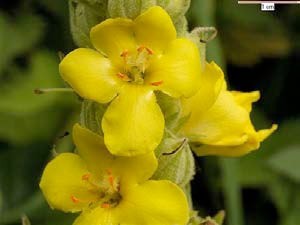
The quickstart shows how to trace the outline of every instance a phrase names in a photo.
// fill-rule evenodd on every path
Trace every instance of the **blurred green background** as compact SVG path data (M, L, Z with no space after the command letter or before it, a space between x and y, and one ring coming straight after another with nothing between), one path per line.
M194 203L202 216L215 214L218 210L227 209L226 225L296 225L300 223L300 148L299 85L297 77L300 69L300 8L296 5L276 5L276 12L260 12L260 5L238 5L234 0L193 0L188 15L189 24L191 29L196 26L216 26L219 32L218 37L208 44L208 59L215 61L227 70L227 78L232 89L243 91L261 90L262 99L256 104L252 116L257 128L267 127L273 122L280 124L279 130L263 144L260 150L242 158L232 159L209 157L197 159L197 175L192 183ZM5 0L0 2L0 225L20 224L20 216L25 213L30 219L33 225L71 225L74 216L51 210L45 202L38 188L39 179L43 168L54 153L50 150L54 148L56 152L70 151L73 147L70 136L65 136L79 116L80 102L76 96L70 93L50 93L43 95L34 95L34 88L65 87L58 74L59 52L66 53L75 48L70 33L67 1L57 0Z

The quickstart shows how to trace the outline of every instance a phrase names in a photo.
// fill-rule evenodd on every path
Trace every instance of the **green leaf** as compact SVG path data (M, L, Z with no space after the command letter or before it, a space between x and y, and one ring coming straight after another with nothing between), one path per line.
M57 87L64 86L58 73L58 61L53 55L46 51L42 51L33 54L29 61L29 67L25 70L18 67L11 68L11 79L6 82L2 82L0 86L0 138L3 140L7 140L14 144L23 144L28 143L34 140L47 140L53 135L57 128L59 121L61 124L64 115L73 108L75 100L74 95L67 93L49 93L42 95L38 95L34 94L34 90L38 87Z
M269 182L266 186L268 193L281 216L285 216L290 210L291 205L291 201L293 201L295 193L299 188L288 179L284 177L274 176L275 175L271 176L274 178L270 179L269 178Z
M43 95L37 95L33 93L36 88L61 87L64 85L58 73L58 59L52 54L46 51L41 51L32 55L29 61L29 67L25 71L16 66L10 69L10 73L11 79L1 84L0 95L0 112L5 113L9 113L13 115L23 115L30 114L39 110L47 108L51 105L54 105L65 94L59 93L51 93Z
M55 135L59 124L65 121L64 117L68 111L63 112L61 109L49 109L45 110L42 110L36 113L30 115L22 116L14 116L9 113L0 113L0 139L3 141L7 141L14 145L22 145L30 143L34 141L44 141L48 140Z
M296 145L292 146L289 146L277 153L270 157L268 161L268 165L275 171L292 179L297 182L300 182L300 172L299 174L300 168L300 145Z
M238 174L239 180L243 186L252 187L262 187L269 184L271 182L277 177L277 174L272 171L268 163L268 159L278 152L284 152L287 146L295 146L300 145L299 137L300 127L300 120L291 120L280 124L278 131L277 131L261 144L261 148L260 149L240 158L238 161L239 167ZM265 123L264 121L260 123Z
M276 132L264 142L259 150L241 158L238 161L238 169L237 169L239 181L243 187L262 188L266 189L268 193L282 217L285 217L292 209L291 202L294 198L296 194L295 191L299 189L299 184L292 182L298 180L299 176L296 171L290 171L297 160L298 154L297 150L300 145L299 135L300 129L300 120L292 120L279 124L279 130ZM289 159L289 157L294 157L294 159Z
M292 198L289 202L289 205L290 207L288 211L282 218L279 224L280 225L294 225L299 224L300 218L300 213L299 215L300 207L300 193L298 189L298 192L294 193L293 200ZM287 191L286 189L285 191Z
M17 56L26 52L33 48L40 40L43 34L44 30L44 24L40 17L36 16L31 13L20 13L13 19L4 13L0 11L0 53L1 51L0 60L0 77L4 75L2 73L4 69L11 65L11 61Z
M13 148L11 145L9 148L1 145L0 160L0 185L2 194L3 202L1 209L0 224L13 219L19 221L22 214L26 213L28 216L32 216L28 212L33 208L39 207L39 202L35 196L34 191L38 186L40 171L44 166L44 162L48 156L47 146L44 143L40 142L39 143ZM27 207L22 207L21 205L25 205ZM21 208L23 210L17 210Z

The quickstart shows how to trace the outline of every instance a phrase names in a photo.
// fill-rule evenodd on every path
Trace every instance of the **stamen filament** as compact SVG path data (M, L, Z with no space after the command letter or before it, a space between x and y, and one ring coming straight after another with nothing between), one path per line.
M99 188L98 185L97 185L90 181L91 174L87 173L89 174L85 174L82 176L82 180L86 181L86 182L92 186L94 188L98 189Z

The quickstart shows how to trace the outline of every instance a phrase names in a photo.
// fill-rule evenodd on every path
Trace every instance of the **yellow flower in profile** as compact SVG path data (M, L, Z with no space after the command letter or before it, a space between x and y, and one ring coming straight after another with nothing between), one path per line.
M77 150L78 154L70 153L64 153L60 154L47 165L41 178L40 187L47 201L52 208L58 209L68 212L77 212L82 211L81 215L74 221L74 225L186 225L189 217L189 212L187 200L182 190L172 182L163 180L148 180L153 174L157 167L157 160L153 152L141 156L129 157L115 157L108 152L103 142L103 138L88 130L76 124L73 130L73 137Z
M189 97L196 93L199 87L201 70L200 57L196 45L186 38L176 38L177 33L170 17L161 7L156 6L150 8L134 20L123 18L108 19L91 29L90 38L97 51L85 48L76 49L67 55L62 61L59 68L62 76L81 97L101 103L111 102L102 120L102 126L104 133L104 140L107 147L112 154L124 156L140 155L154 150L162 139L164 128L164 118L153 91L158 90L176 98L184 96Z
M189 118L181 131L185 135L186 135L193 144L193 149L198 156L208 155L239 156L250 152L259 148L261 142L277 129L277 125L273 125L270 129L256 131L252 124L250 117L250 113L252 108L252 103L258 100L260 96L258 91L246 93L234 91L228 91L222 70L213 62L206 65L202 80L202 85L196 95L188 99L182 100L183 110L183 115L189 115Z

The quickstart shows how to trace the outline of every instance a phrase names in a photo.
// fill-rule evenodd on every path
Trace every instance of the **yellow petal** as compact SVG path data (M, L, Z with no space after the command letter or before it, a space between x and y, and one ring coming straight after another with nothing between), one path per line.
M118 221L116 217L114 215L115 208L113 209L106 209L99 207L94 208L96 209L88 210L84 211L75 221L73 224L74 225L117 225L122 224L126 225L123 223L118 223Z
M148 153L140 156L130 157L116 157L110 154L106 148L103 141L102 137L83 127L78 124L76 124L73 129L73 136L74 142L80 155L86 163L90 171L100 176L104 174L102 173L108 170L112 170L116 175L121 177L123 181L122 186L126 181L126 184L134 184L146 181L152 176L155 171L157 167L157 160L153 152Z
M146 181L143 185L139 185L124 193L123 197L119 205L114 208L108 209L103 209L99 206L93 210L83 212L77 219L73 225L85 225L89 224L98 225L102 225L106 224L113 225L175 225L186 225L189 218L189 211L187 201L185 196L181 189L174 184L168 181Z
M127 84L122 87L119 95L112 102L105 113L102 122L102 126L104 133L104 140L107 147L112 154L122 156L131 156L144 154L153 151L158 145L162 139L164 128L164 118L159 106L156 101L156 98L152 90L148 87L141 85Z
M266 129L255 132L248 134L248 140L244 143L240 145L234 146L221 146L205 145L201 145L203 146L193 148L194 152L199 156L212 155L226 156L235 157L243 155L255 150L256 150L260 147L260 143L266 139L269 136L277 129L277 125L272 125L271 129Z
M100 103L104 103L109 102L112 98L116 96L117 91L118 87L120 81L118 79L116 75L117 73L109 60L101 55L102 54L90 49L80 48L73 51L66 56L61 62L59 66L59 69L63 79L83 98L90 99L96 101Z
M249 112L251 112L252 108L252 103L258 101L260 97L260 93L259 91L247 92L231 91L234 97L236 102L241 106L247 110Z
M78 155L70 153L62 153L56 157L56 158L49 162L44 171L40 183L40 187L47 201L52 208L58 209L67 212L75 212L80 211L84 208L88 206L89 202L94 200L98 197L93 193L88 191L88 185L82 180L82 176L89 172L84 162Z
M128 188L133 185L144 182L149 179L153 175L157 168L158 164L158 162L154 153L155 152L151 152L139 156L129 157L125 157L119 156L116 161L113 165L113 169L115 173L121 177L122 177L121 185L123 185L123 190L127 189Z
M73 137L74 143L77 148L78 153L81 157L86 163L90 171L100 176L104 173L103 172L110 168L115 158L109 153L104 144L103 138L95 133L85 128L80 126L79 124L75 124L73 128Z
M222 90L216 101L214 105L205 112L201 112L201 109L198 109L198 104L195 103L198 102L194 99L195 105L190 105L191 109L191 114L189 119L182 129L182 131L191 141L203 144L214 145L239 145L243 143L247 140L247 136L244 130L248 127L249 119L249 113L245 109L235 102L233 95L228 91ZM201 102L201 98L197 101Z
M170 43L162 56L154 58L150 63L149 67L146 71L145 82L149 84L157 82L162 82L161 85L157 86L157 89L160 90L173 97L178 97L182 96L189 97L195 94L198 90L201 84L202 80L200 58L199 52L197 46L189 40L181 38L183 39L177 39Z
M134 30L137 42L141 45L144 45L154 50L155 53L163 51L168 44L176 38L176 30L170 17L167 12L158 6L155 6L150 8L139 16L134 20Z
M97 25L92 28L90 34L91 41L96 49L104 54L110 58L114 63L119 64L122 60L121 53L126 50L130 51L131 50L136 50L136 43L133 28L134 25L132 20L124 18L117 18L113 19L108 19Z
M159 180L161 181L148 181L129 190L125 193L123 193L123 198L116 212L116 215L119 220L120 224L141 225L141 224L146 225L186 225L189 218L189 210L187 200L182 190L172 182Z
M182 106L183 112L182 111L183 116L188 116L192 111L192 116L193 118L198 115L208 110L215 102L225 82L224 77L223 71L213 62L209 63L206 63L205 69L203 73L200 88L198 92L193 96L189 98L185 98L181 99ZM192 120L187 123L191 123L193 119Z
M238 156L259 148L261 142L277 128L273 126L270 130L255 131L250 118L252 103L259 99L259 91L245 93L234 91L228 91L221 69L214 64L210 64L210 66L206 66L203 84L207 89L200 89L198 93L191 98L182 100L183 114L191 116L181 130L182 133L189 138L193 145L193 149L198 156L209 155ZM215 100L214 105L207 99L208 97ZM216 77L211 76L211 80L204 79L209 74Z

